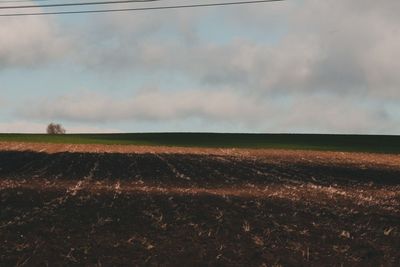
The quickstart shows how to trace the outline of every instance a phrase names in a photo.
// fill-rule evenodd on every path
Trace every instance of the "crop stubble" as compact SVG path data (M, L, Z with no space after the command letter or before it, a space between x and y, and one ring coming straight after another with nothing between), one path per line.
M323 265L336 266L400 266L400 226L400 157L395 155L284 150L218 149L165 147L0 143L0 243L0 266L70 265L97 266L155 265L182 266L189 264L201 266L319 266Z

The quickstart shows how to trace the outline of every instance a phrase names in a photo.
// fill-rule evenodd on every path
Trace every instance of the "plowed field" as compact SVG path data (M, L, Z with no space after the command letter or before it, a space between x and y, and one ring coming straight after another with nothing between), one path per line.
M0 143L0 266L256 266L400 266L400 155L280 150L223 149L126 146Z

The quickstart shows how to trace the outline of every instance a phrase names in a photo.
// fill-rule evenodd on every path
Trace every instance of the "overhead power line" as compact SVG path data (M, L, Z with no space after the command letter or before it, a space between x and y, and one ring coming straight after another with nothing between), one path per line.
M98 5L107 5L114 4L135 3L143 3L161 1L159 0L118 0L114 1L106 1L90 2L70 3L51 4L33 5L24 5L4 6L0 6L0 9L18 9L37 8L44 8L65 7L79 6Z
M1 3L25 3L23 2L27 3L26 2L32 3L32 0L3 0L1 1L0 2ZM35 0L35 2L53 1L53 0ZM58 1L59 0L55 0L54 1Z
M174 9L193 8L205 7L222 6L239 5L256 4L272 2L280 2L286 0L255 0L253 1L249 1L227 2L218 3L198 4L182 5L160 6L145 7L129 8L111 9L93 10L86 10L64 11L41 12L23 13L16 13L0 14L0 17L5 17L26 16L32 16L55 15L78 14L87 14L91 13L93 14L98 13L121 12L135 11L156 10Z
M13 4L20 3L24 3L41 2L60 2L60 1L62 2L63 0L0 0L0 4L10 4L15 3Z

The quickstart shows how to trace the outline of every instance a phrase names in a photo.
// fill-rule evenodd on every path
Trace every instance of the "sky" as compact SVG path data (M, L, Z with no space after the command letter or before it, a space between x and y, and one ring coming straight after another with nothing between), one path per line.
M400 134L400 0L377 0L288 0L279 2L238 6L99 14L26 17L0 17L0 132L44 132L49 122L61 123L70 132L215 132L389 134ZM226 0L165 0L150 5L215 2L221 2ZM130 7L144 4L120 4L112 7Z

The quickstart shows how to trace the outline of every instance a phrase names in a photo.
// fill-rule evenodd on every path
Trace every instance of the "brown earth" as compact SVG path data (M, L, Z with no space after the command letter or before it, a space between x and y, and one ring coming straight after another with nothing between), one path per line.
M198 266L400 266L400 156L377 154L256 149L221 149L94 145L75 145L8 143L0 143L0 266L185 266L189 265Z

